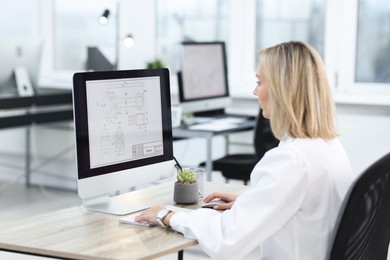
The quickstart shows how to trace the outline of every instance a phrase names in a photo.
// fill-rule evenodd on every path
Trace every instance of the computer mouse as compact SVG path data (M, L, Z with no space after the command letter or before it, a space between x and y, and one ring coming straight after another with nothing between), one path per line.
M215 207L216 205L226 203L226 201L218 199L215 199L211 201L202 205L201 208L205 208L214 209L214 205Z

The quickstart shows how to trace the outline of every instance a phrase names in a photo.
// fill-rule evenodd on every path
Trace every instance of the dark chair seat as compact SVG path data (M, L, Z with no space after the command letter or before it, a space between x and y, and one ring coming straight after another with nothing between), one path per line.
M231 154L219 159L213 161L213 170L222 172L224 177L227 179L238 179L243 180L245 185L246 185L250 178L250 174L256 164L259 160L255 154ZM199 165L202 167L206 167L204 162ZM241 172L243 176L238 176Z
M214 171L220 171L227 181L230 179L235 179L244 181L245 186L250 179L250 175L254 167L267 151L277 146L279 142L273 135L270 127L269 120L265 119L262 114L262 111L260 110L256 120L257 122L254 131L254 144L255 153L246 153L228 154L221 158L214 160L212 166ZM205 167L206 163L202 162L199 166L201 167Z

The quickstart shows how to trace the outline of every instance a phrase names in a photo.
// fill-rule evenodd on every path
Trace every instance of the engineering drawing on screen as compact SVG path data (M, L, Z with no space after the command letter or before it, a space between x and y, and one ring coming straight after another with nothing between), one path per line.
M91 169L99 167L157 156L163 154L163 140L162 121L160 84L159 77L150 77L146 78L136 78L87 81L86 86L87 93L89 137L90 153L90 163Z

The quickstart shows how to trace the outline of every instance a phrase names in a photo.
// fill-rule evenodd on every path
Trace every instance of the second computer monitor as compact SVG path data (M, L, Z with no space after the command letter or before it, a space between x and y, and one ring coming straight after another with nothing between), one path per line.
M226 53L224 42L184 42L181 47L181 71L179 74L179 99L183 113L192 113L221 110L227 107L231 101L229 94Z

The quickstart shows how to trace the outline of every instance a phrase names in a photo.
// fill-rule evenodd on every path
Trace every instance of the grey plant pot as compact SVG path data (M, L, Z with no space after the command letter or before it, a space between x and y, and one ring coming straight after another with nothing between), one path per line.
M181 204L193 204L198 202L199 196L198 183L189 184L185 184L176 182L174 186L174 197L173 199L176 203Z

